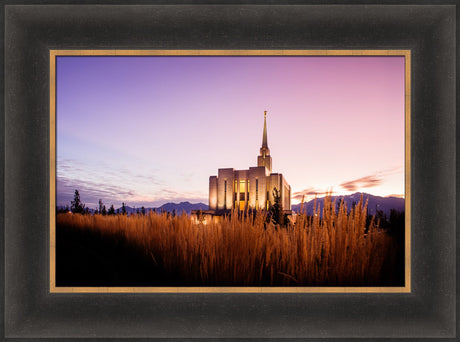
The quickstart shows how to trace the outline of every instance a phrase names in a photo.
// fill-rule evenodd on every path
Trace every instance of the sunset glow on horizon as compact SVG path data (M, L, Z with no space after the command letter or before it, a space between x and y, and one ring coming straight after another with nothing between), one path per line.
M273 172L283 174L292 189L292 203L323 196L327 190L337 195L365 192L380 196L404 196L404 112L405 106L404 57L395 56L333 57L197 57L133 57L60 56L56 63L56 92L57 206L69 205L77 188L83 201L89 208L96 208L100 198L108 208L112 203L117 209L123 201L129 206L156 207L168 202L200 202L208 204L209 176L216 174L218 168L246 169L256 165L262 138L264 110L267 111L268 144L273 160Z

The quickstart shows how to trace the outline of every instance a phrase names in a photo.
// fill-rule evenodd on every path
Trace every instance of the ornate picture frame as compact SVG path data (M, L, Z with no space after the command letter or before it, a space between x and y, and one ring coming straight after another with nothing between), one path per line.
M3 339L75 338L84 339L193 338L276 339L299 338L451 338L456 336L456 239L455 90L456 6L431 4L373 5L350 2L342 5L305 3L300 5L264 4L127 4L115 1L110 4L45 4L4 5L4 76L5 110L3 136L4 142L4 195L1 200L4 210L4 262L2 287L5 296L2 325ZM411 292L401 293L58 293L50 292L50 254L53 247L49 229L51 206L49 199L51 158L50 153L50 51L65 49L165 49L201 50L212 49L240 50L247 49L339 49L381 49L410 50L411 54L411 275Z

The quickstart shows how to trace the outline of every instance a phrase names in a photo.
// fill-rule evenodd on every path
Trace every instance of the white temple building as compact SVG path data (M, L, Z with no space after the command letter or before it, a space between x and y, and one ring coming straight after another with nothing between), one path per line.
M254 209L259 210L267 210L274 202L274 197L273 193L275 188L279 191L281 202L281 206L284 211L291 210L291 188L281 173L272 173L272 159L268 145L267 138L267 127L266 116L267 112L265 110L264 115L264 123L262 143L259 156L257 158L257 166L244 170L236 170L232 168L224 168L218 169L218 175L209 177L209 209L208 214L217 214L219 212L231 210L236 208L240 210Z

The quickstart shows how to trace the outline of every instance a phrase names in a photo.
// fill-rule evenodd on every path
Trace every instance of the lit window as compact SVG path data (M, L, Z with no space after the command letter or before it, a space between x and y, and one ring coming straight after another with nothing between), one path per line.
M240 180L240 192L246 192L246 180Z

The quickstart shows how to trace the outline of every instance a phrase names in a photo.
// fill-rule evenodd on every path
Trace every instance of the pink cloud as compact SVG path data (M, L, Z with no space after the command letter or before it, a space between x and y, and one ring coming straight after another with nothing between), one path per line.
M298 192L294 192L292 196L292 199L301 201L303 199L301 198L307 199L311 196L325 195L330 192L331 192L332 195L332 191L325 190L321 190L313 187L309 187L311 188L308 188Z
M396 168L386 170L380 171L373 174L349 181L344 182L339 185L343 188L348 191L356 191L363 188L371 188L381 184L384 180L385 177L391 175L396 174L401 172L401 168Z

